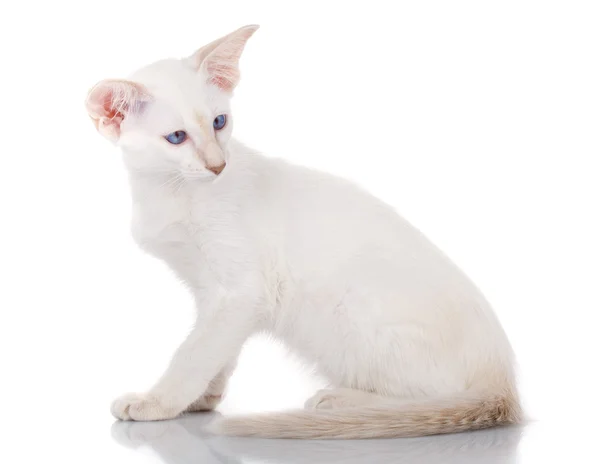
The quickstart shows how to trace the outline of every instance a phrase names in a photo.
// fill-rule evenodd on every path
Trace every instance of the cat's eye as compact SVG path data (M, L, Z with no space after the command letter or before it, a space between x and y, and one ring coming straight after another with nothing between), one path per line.
M187 134L185 131L179 130L174 132L173 132L165 136L165 139L170 143L176 145L183 143L187 138Z
M222 114L216 117L213 122L213 126L216 132L217 131L222 129L226 126L227 119L226 115Z

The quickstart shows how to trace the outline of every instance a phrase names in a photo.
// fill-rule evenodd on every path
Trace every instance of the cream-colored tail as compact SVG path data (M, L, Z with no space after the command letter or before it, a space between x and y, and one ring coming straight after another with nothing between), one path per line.
M465 395L452 398L432 399L410 402L385 402L372 406L332 410L304 410L248 416L228 417L215 421L210 428L214 433L233 436L251 436L268 438L323 439L351 439L412 437L459 432L517 423L521 421L521 409L516 395L508 393L489 395Z

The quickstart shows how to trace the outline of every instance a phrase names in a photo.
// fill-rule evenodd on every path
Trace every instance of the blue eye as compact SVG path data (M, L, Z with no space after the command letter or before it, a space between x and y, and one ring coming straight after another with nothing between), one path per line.
M183 143L187 138L187 133L184 131L180 130L171 133L164 137L170 143L176 145Z
M223 115L219 115L214 119L213 124L213 126L216 131L223 129L225 127L227 120L226 115L222 114Z

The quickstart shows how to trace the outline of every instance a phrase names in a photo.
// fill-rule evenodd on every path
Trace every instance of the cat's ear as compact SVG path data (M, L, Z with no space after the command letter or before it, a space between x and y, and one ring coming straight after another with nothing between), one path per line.
M239 68L239 60L247 41L259 27L258 25L248 25L208 44L201 48L189 58L190 62L194 68L205 73L208 76L209 82L215 85L224 91L231 92L239 82L240 75Z
M94 86L89 92L85 104L87 110L89 115L99 132L113 142L117 141L121 132L121 125L126 116L141 110L144 102L150 101L151 97L145 88L140 84L125 80L111 80L102 80Z

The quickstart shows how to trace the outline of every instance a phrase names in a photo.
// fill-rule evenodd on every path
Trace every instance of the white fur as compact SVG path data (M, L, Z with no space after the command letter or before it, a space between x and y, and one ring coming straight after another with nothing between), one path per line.
M124 396L115 402L111 411L119 419L150 420L174 418L205 394L220 396L225 386L222 376L215 391L209 391L211 382L222 372L229 374L244 341L255 332L267 331L315 365L337 390L319 393L306 407L337 409L397 401L414 402L472 396L515 394L513 356L509 342L485 298L461 271L419 232L391 208L346 180L257 154L231 138L230 93L215 86L206 70L187 59L159 61L135 73L130 80L142 86L153 98L125 115L118 140L130 175L134 209L132 228L134 238L143 249L165 261L188 287L197 301L197 323L160 380L147 394ZM229 124L215 138L226 167L218 176L206 168L207 127L199 127L199 119L210 122L219 114L228 113ZM187 130L191 140L179 146L169 145L162 137L175 130Z

